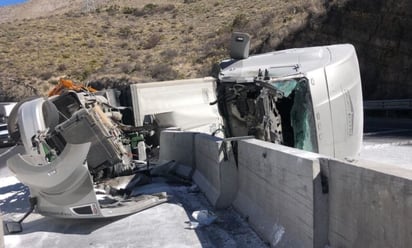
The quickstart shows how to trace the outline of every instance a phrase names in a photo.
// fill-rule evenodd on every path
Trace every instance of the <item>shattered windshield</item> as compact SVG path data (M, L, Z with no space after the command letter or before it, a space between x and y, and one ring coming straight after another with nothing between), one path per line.
M282 79L274 79L259 77L252 82L242 82L218 81L217 93L218 95L218 106L225 123L225 133L227 137L248 136L253 136L258 139L314 152L318 151L316 136L316 131L311 96L307 78L303 77L298 77Z

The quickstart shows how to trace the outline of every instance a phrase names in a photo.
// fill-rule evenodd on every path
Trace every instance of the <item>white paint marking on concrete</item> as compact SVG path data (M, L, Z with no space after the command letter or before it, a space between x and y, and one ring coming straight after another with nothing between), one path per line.
M16 145L13 146L1 154L0 155L0 159L2 157L11 151L15 148L16 148Z

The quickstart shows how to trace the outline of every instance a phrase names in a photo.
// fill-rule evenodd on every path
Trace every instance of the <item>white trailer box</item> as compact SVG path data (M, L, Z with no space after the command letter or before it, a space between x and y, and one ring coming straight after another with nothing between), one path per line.
M216 105L209 104L216 101L215 88L215 79L211 77L193 79L169 81L135 84L131 85L131 92L134 116L136 126L142 126L144 122L145 117L149 116L153 116L160 127L176 127L182 130L191 131L198 131L207 133L211 133L215 131L219 128L221 122Z

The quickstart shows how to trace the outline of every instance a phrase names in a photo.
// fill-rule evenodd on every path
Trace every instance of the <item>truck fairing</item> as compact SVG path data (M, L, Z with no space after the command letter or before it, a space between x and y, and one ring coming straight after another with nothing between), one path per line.
M17 154L7 161L8 166L21 182L29 186L31 198L36 198L36 210L42 215L64 218L101 218L119 216L133 213L167 201L167 196L162 193L136 197L126 194L120 197L111 193L97 190L100 185L104 185L105 181L118 176L135 175L145 164L133 159L133 153L137 148L137 144L130 145L131 140L141 135L135 130L144 130L130 127L125 131L120 128L125 126L120 124L121 114L119 110L109 105L105 97L87 92L76 92L70 91L61 95L48 98L37 98L22 103L19 107L16 115L20 140L25 149L25 154Z

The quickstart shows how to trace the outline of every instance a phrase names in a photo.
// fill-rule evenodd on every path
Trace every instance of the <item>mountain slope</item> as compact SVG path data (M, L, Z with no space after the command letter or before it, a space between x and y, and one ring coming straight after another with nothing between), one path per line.
M87 81L105 77L121 77L133 82L199 77L209 75L212 64L227 56L230 34L234 31L249 32L252 36L252 52L256 53L273 49L291 34L307 26L312 17L325 13L325 7L317 0L308 3L301 0L283 1L279 0L241 1L208 1L192 0L170 1L142 1L134 0L112 1L94 1L95 11L84 13L84 0L70 0L63 4L56 0L32 0L25 6L15 7L17 13L22 16L35 17L40 13L36 9L45 7L56 10L42 12L43 17L11 21L12 17L0 25L0 90L10 99L18 99L33 94L43 94L56 83L57 77L64 75L79 81Z

